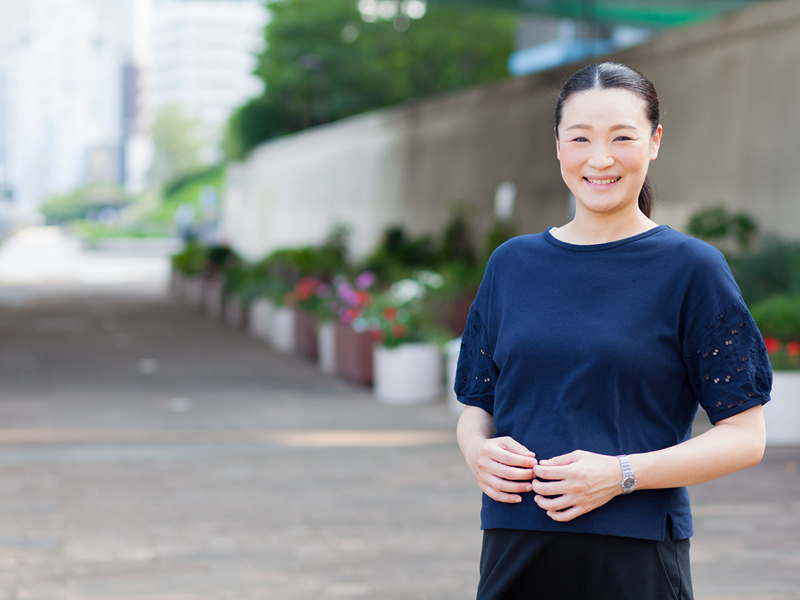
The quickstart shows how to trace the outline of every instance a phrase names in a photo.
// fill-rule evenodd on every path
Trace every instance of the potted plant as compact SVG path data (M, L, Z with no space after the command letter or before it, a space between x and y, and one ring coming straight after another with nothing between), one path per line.
M771 400L764 407L768 446L787 446L800 445L800 296L779 295L763 300L752 307L752 313L764 338L765 345L773 368L773 382Z
M392 284L387 292L379 294L364 312L354 323L354 329L362 328L370 331L376 342L373 352L373 375L375 396L381 402L395 404L417 404L435 401L441 397L443 385L443 355L437 338L450 336L437 328L429 308L424 301L429 289L441 288L444 279L438 273L427 271L416 271L412 278L404 279Z
M338 318L335 322L334 336L335 340L335 358L336 372L343 377L364 385L371 385L373 380L373 338L359 319L372 300L377 280L376 274L368 270L358 275L352 283L344 274L334 278L334 297L331 301Z

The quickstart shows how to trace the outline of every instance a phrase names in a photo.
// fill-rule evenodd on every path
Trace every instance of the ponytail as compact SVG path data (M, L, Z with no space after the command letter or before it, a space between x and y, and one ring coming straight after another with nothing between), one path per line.
M644 215L649 218L652 216L654 205L655 196L653 188L648 175L647 175L644 181L644 183L638 197L638 204L639 208Z

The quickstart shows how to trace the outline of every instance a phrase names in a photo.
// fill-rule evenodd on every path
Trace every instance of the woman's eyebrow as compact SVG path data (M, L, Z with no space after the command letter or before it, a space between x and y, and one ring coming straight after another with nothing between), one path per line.
M618 124L610 127L608 131L614 131L622 129L629 129L638 130L634 125L626 124ZM575 124L566 128L566 130L579 129L591 130L594 128L590 125L586 124Z

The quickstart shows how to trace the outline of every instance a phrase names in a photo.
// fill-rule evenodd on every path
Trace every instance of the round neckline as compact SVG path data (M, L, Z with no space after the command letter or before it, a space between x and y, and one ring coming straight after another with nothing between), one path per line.
M650 229L634 236L599 244L572 244L558 239L550 233L551 226L544 231L544 238L550 243L561 248L573 251L584 252L599 251L618 247L642 239L669 228L669 225L658 225Z

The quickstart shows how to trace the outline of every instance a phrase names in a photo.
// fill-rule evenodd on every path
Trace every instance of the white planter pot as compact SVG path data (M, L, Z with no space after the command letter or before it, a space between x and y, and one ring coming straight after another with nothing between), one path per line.
M441 397L443 381L443 359L441 351L437 345L428 343L409 343L390 349L377 345L373 349L373 358L374 392L378 401L389 404L421 404L436 401Z
M188 304L194 308L199 308L203 305L204 285L204 278L197 276L187 276L182 278L182 297Z
M766 424L767 445L771 447L790 446L800 446L800 371L779 371L773 373L773 386L771 394L771 399L764 407L764 413Z
M318 324L318 365L321 371L325 373L335 373L336 369L336 351L335 324L332 320Z
M446 365L446 376L445 381L447 404L451 411L456 415L460 415L464 407L462 403L458 401L454 388L455 384L457 365L460 352L461 338L456 338L447 343L445 347Z
M283 306L273 308L272 312L271 325L269 331L269 342L276 351L284 353L290 353L294 351L296 346L295 325L295 313L294 309Z
M252 302L249 309L248 328L249 333L254 337L267 341L269 340L269 334L272 324L273 303L265 297Z

